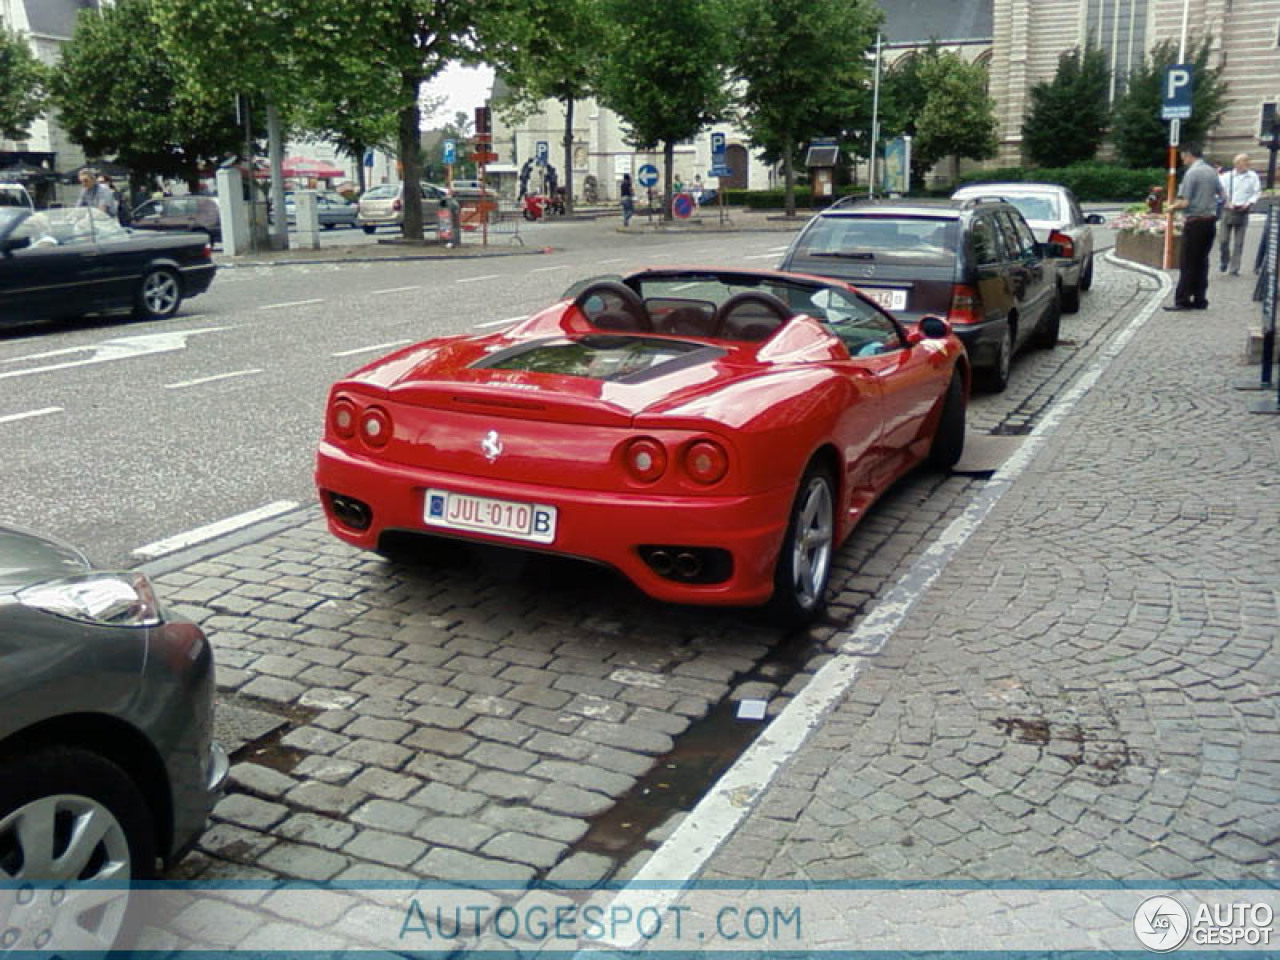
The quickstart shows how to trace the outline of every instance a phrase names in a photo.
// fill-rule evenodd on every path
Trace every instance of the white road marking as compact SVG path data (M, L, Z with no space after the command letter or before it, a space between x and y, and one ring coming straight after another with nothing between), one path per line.
M299 505L292 501L277 501L260 508L205 525L187 532L142 546L131 552L134 556L151 559L212 539L295 509Z
M772 252L769 253L745 256L740 259L749 261L753 260L776 259L779 254Z
M416 291L421 289L421 285L411 285L401 287L384 289L372 291L373 295L398 293L405 292Z
M697 282L692 282L678 285L671 290L674 291L680 291L695 288L701 285L701 281Z
M386 350L414 342L408 339L404 339L387 343L346 350L332 353L331 356L337 358L353 356L364 353Z
M159 353L172 352L187 348L186 339L193 335L227 329L225 326L118 338L82 347L73 347L6 359L0 363L15 363L92 352L88 358L0 373L0 379L13 378Z
M0 424L9 423L52 414L62 412L64 408L60 407L48 407L34 410L14 414L0 416Z
M501 320L491 321L475 324L474 328L479 329L509 325L528 319L528 315L509 318Z
M264 305L259 306L259 310L271 310L316 304L325 302L323 298L313 298L304 300Z
M252 375L264 372L262 368L252 368L210 376L163 385L165 389L181 389L229 379Z
M551 266L531 269L529 273L533 274L535 273L548 272L569 269L568 263L563 265Z
M945 529L840 645L840 652L827 662L769 725L766 735L756 740L721 778L611 903L610 908L630 909L632 917L645 907L661 910L678 899L761 800L781 769L797 753L834 707L848 695L866 658L878 654L956 554L979 527L1013 483L1025 472L1049 435L1057 429L1156 310L1172 285L1164 274L1135 267L1159 281L1159 291L1109 343L1046 412L1025 443L985 485L971 504ZM611 945L625 947L629 943L620 939Z
M500 275L483 275L481 276L470 277L457 279L455 282L459 284L477 282L495 279L499 279Z
M608 259L596 261L597 265L606 265L619 263L624 262L625 258L612 258Z

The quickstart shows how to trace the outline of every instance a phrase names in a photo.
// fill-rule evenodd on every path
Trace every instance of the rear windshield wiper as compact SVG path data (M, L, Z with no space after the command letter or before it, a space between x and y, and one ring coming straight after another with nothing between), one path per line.
M875 254L871 252L853 252L831 251L819 251L811 252L808 256L815 257L843 258L861 260L870 260L875 259Z

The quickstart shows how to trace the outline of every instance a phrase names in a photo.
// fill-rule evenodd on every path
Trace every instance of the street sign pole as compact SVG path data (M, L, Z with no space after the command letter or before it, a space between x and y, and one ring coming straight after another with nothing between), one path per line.
M1174 237L1174 212L1171 207L1177 188L1176 181L1180 135L1180 119L1171 119L1170 123L1169 142L1167 157L1168 169L1167 173L1165 209L1166 213L1166 226L1163 259L1164 269L1172 269L1175 265L1173 261Z

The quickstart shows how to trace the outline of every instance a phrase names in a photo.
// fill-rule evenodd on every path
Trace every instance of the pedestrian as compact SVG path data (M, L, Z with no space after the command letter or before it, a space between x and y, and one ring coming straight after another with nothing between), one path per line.
M1240 153L1234 158L1233 169L1220 177L1224 192L1224 208L1222 218L1222 235L1219 248L1221 273L1230 270L1232 276L1239 275L1246 230L1251 209L1261 195L1261 184L1258 174L1250 168L1250 158L1246 153Z
M91 207L99 209L113 217L116 213L116 204L111 190L104 184L100 182L97 173L93 168L86 167L79 170L78 177L82 187L81 194L77 202L77 207Z
M1180 273L1173 304L1164 307L1168 312L1208 308L1207 291L1209 263L1216 232L1216 208L1224 189L1213 167L1203 160L1203 152L1199 142L1189 141L1180 148L1182 162L1187 166L1178 189L1177 198L1168 205L1169 210L1185 210L1179 266Z
M634 190L631 173L624 173L622 179L620 190L623 224L624 228L629 227L629 223L634 213Z

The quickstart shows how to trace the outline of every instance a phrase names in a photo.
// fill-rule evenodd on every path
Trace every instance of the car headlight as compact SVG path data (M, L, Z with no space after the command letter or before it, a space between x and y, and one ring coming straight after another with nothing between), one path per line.
M154 627L165 622L151 584L144 575L137 573L93 573L44 583L20 591L15 595L22 605L69 619L87 623L127 627Z

